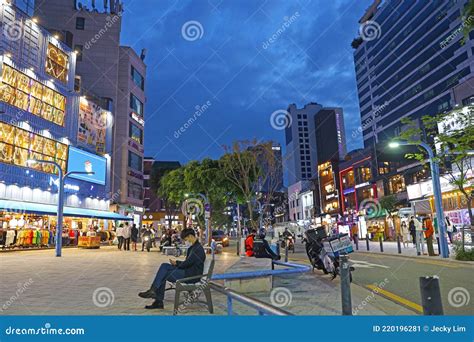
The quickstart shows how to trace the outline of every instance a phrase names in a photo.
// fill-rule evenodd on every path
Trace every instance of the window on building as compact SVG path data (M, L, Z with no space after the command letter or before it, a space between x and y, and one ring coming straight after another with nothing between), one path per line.
M394 194L403 192L406 190L405 181L403 175L395 175L389 179L389 188L390 194Z
M142 116L143 116L143 104L134 94L130 93L130 108L134 110L133 111Z
M142 199L143 197L143 189L142 185L129 181L128 182L128 197L138 199Z
M76 29L79 30L84 30L85 28L85 18L83 17L76 17Z
M144 90L144 78L132 65L131 68L131 76L133 81L140 89Z
M379 175L381 175L386 174L390 172L389 162L381 162L383 163L379 163Z
M82 61L83 51L83 45L76 45L74 46L74 50L76 53L76 61Z
M142 170L143 165L142 164L142 158L138 155L135 153L131 151L129 151L128 156L128 166L131 168L141 172Z
M359 182L362 183L370 181L372 177L371 171L370 167L366 166L362 167L361 166L358 170Z
M342 176L343 188L349 188L355 186L354 171L352 170L346 173Z
M130 122L129 125L129 137L133 140L140 144L143 144L143 133L142 129L138 126Z
M469 96L471 97L468 97L462 100L462 102L463 106L467 106L474 105L474 96Z

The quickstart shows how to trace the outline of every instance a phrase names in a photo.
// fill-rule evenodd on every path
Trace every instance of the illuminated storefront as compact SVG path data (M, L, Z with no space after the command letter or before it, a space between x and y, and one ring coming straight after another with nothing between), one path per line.
M339 213L339 194L335 177L334 167L331 161L318 165L318 176L321 206L322 213L330 214L330 215Z

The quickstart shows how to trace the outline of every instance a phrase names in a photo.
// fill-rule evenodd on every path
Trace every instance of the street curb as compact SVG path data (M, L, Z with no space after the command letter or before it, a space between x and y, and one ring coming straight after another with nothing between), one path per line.
M466 266L466 265L470 266L474 266L474 262L472 261L464 261L452 259L451 258L447 259L440 259L436 257L422 256L409 256L401 254L384 253L380 252L372 252L362 251L358 250L360 251L354 251L354 255L361 254L367 255L390 256L403 258L410 259L421 259L435 261L439 261L447 263L452 263Z

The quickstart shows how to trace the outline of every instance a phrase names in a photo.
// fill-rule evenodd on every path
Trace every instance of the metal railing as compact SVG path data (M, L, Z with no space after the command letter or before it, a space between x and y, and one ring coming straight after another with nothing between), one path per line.
M211 280L222 280L245 279L257 278L261 277L282 275L287 274L304 273L310 271L311 267L307 265L303 265L289 262L273 261L271 270L258 270L250 272L237 272L233 273L217 274L212 276ZM275 270L274 265L285 266L289 268Z
M223 286L211 281L209 284L210 288L218 292L227 296L227 309L228 315L234 315L233 306L233 300L237 301L256 310L261 315L272 315L285 316L292 315L291 313L254 298L252 298L227 288Z
M225 280L248 279L289 274L304 273L311 270L310 266L287 262L276 261L272 261L272 270L259 270L248 272L239 272L220 274L216 274L211 277L210 288L227 296L227 309L228 315L233 315L233 299L256 310L261 315L292 315L291 313L254 298L252 298L213 282L217 280ZM285 266L288 268L275 270L275 265Z

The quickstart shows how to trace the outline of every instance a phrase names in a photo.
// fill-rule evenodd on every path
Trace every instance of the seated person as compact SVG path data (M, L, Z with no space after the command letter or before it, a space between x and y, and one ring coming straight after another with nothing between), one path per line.
M257 239L256 237L253 241L253 255L257 258L270 258L273 260L280 260L281 256L275 253L270 247L268 242L265 238L265 233L261 233Z
M185 261L178 261L171 259L169 264L165 263L161 265L157 273L150 289L144 292L139 293L139 296L143 298L154 298L155 300L152 304L145 307L147 309L163 309L164 305L163 303L166 281L175 282L180 279L201 275L203 274L206 255L204 249L196 237L193 229L187 228L182 231L181 238L185 241L187 246L189 246ZM196 279L192 282L199 282L200 279Z
M253 247L254 249L254 241L256 233L256 229L252 229L250 233L245 240L245 252L248 257L254 256Z

